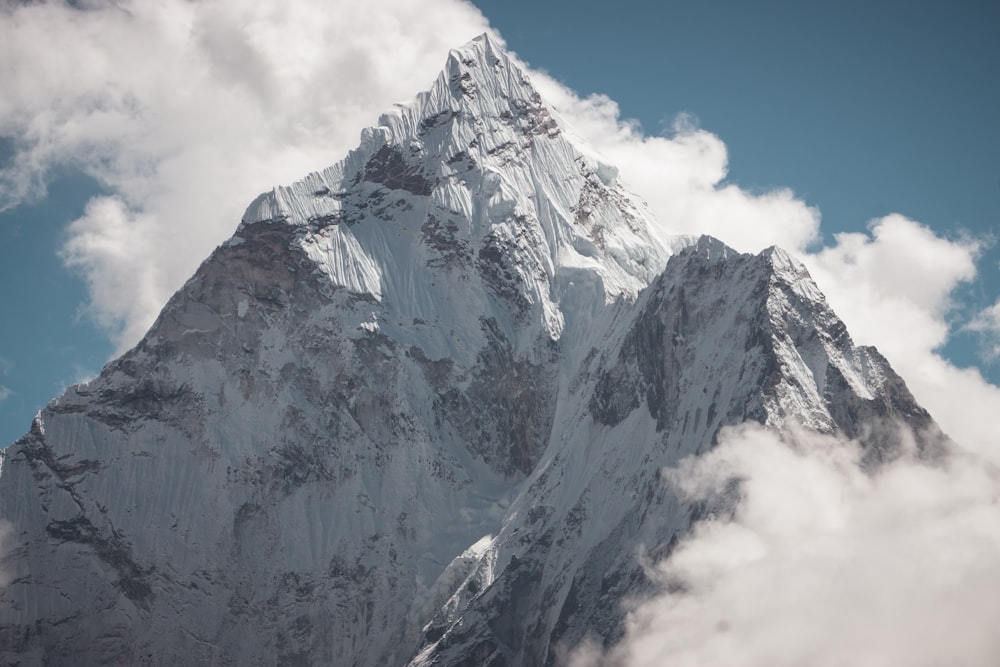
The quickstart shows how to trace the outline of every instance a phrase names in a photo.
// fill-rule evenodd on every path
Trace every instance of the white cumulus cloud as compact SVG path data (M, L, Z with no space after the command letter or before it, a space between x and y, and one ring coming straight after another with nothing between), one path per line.
M972 238L945 239L920 223L895 213L872 221L867 232L836 234L834 244L817 252L800 255L836 313L843 319L856 344L876 345L908 384L917 399L955 440L984 452L995 448L993 435L982 426L982 415L1000 408L1000 390L986 382L977 369L958 369L942 358L938 351L951 333L947 317L953 305L952 296L960 284L974 280L981 243Z
M543 95L557 106L572 124L574 130L620 169L622 182L646 201L665 234L710 234L743 252L755 252L772 245L779 245L790 251L802 251L818 240L820 216L816 208L807 205L787 189L776 189L758 195L724 182L728 172L728 153L725 144L718 136L698 127L690 115L682 115L675 119L668 136L651 136L644 133L639 125L622 117L618 105L607 96L597 95L583 98L546 76L536 74L534 78Z
M851 324L850 329L856 341L879 345L885 355L904 359L913 354L934 349L944 343L949 333L945 318L951 306L950 296L959 283L973 279L976 274L975 262L980 246L973 240L952 241L939 237L929 228L898 214L871 221L868 233L843 233L835 235L836 245L804 257L813 276L821 285L834 309Z

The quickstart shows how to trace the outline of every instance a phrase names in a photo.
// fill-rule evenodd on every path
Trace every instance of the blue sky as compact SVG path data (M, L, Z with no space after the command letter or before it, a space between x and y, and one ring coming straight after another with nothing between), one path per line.
M268 50L253 51L228 31L251 10L220 8L215 16L185 16L197 38L190 54L180 51L167 17L135 11L127 22L100 3L87 16L56 2L34 15L10 5L0 11L0 56L15 65L0 75L8 99L0 105L0 155L6 168L0 190L0 265L5 289L0 292L0 442L8 443L27 430L33 413L68 384L94 374L115 350L134 341L150 313L130 308L139 291L161 301L238 222L239 202L248 202L258 191L337 160L382 108L429 85L447 50L480 32L486 21L470 6L443 0L414 9L384 1L357 15L345 9L340 20L358 37L349 50L335 51L335 40L300 56L331 80L327 91L304 85L284 112L267 106L275 90L288 91L264 74L299 71L270 65ZM866 232L868 221L896 212L929 227L941 239L957 242L972 235L979 244L976 280L946 279L952 306L944 316L952 327L943 354L958 367L975 365L994 383L1000 382L1000 369L988 355L995 332L969 333L962 328L1000 296L1000 251L990 242L1000 223L1000 11L995 3L778 3L708 2L667 4L627 1L592 5L482 0L475 4L520 58L585 97L597 93L617 101L622 118L637 120L647 136L671 135L679 113L724 142L728 156L727 182L755 194L784 186L822 213L821 244L832 245L837 232ZM232 138L224 124L204 121L175 85L170 62L195 69L203 57L222 82L213 91L269 84L257 115L230 115ZM231 203L210 233L170 233L161 229L166 221L224 195ZM252 41L288 44L305 28L292 17ZM113 239L113 248L71 242L90 240L104 218L111 229L139 230ZM59 36L68 61L35 49L35 33ZM273 161L238 159L262 135L269 143L261 149ZM125 108L126 130L99 121ZM196 181L184 180L184 165L197 164L205 173ZM295 127L298 122L314 131L316 139L305 145ZM930 268L903 264L917 282ZM152 259L166 258L155 274L144 273ZM144 142L147 150L132 155L121 148ZM329 119L311 120L313 108L328 110ZM256 132L254 123L272 123L280 129ZM162 238L142 234L156 221ZM391 16L414 11L394 29ZM103 194L105 208L85 208ZM391 57L396 48L407 62Z
M62 174L53 174L49 196L40 201L21 205L0 215L0 281L4 287L0 299L4 322L0 334L0 386L7 388L6 397L0 403L0 442L8 444L28 430L34 413L69 385L91 376L107 361L114 348L107 335L90 321L83 312L88 292L79 275L65 267L57 252L64 240L66 223L82 214L85 202L95 191L95 181L66 169Z

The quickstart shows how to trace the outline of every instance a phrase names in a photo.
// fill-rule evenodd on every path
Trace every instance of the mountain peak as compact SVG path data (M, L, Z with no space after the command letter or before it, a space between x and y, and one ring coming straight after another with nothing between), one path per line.
M455 63L461 66L470 67L480 66L486 70L493 68L502 68L511 66L510 58L499 41L487 32L484 32L463 45L450 51L445 71L451 71Z
M469 94L461 83L477 82L487 84L487 93L499 98L510 97L512 92L517 93L511 88L525 88L530 96L535 91L522 67L513 60L496 38L485 32L461 46L450 51L442 74L447 76L449 84L456 86L459 93Z
M724 260L734 254L739 254L735 250L715 237L707 235L703 235L698 237L693 246L693 251L708 260Z
M595 160L563 134L557 114L548 107L523 70L487 33L450 52L443 70L429 89L381 116L376 126L362 130L360 146L341 161L298 182L261 195L248 208L238 235L254 224L282 222L298 228L296 240L335 285L401 309L404 319L436 317L441 304L434 298L415 299L414 294L431 294L440 280L461 286L466 303L485 304L485 316L494 319L509 336L530 347L539 327L551 339L559 339L565 324L560 302L582 286L602 292L606 303L621 297L632 299L662 269L670 252L655 235L646 213L618 184L614 169Z

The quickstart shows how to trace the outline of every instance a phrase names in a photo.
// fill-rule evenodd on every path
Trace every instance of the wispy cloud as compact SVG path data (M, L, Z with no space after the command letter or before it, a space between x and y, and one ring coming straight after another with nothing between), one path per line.
M0 385L0 402L4 401L10 397L13 393L11 389L5 386Z
M982 310L975 315L966 326L967 329L980 335L984 345L986 360L993 361L1000 358L1000 299L992 305Z

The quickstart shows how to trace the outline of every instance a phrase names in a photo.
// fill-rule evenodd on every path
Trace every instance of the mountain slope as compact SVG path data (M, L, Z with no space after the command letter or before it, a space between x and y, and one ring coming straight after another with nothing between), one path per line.
M755 421L780 430L791 425L860 438L871 464L892 456L912 431L920 448L933 449L943 439L930 418L914 401L903 382L873 348L856 348L803 267L781 250L772 248L756 256L738 254L712 238L704 237L669 261L665 270L597 341L589 360L561 393L548 450L504 518L503 526L455 596L426 629L423 648L411 664L486 665L547 664L587 637L610 644L620 636L624 602L654 592L643 571L642 560L663 558L692 522L707 512L725 512L736 497L719 498L715 507L693 506L680 501L660 475L660 470L713 447L720 427Z
M779 250L746 257L711 239L665 244L607 166L570 135L518 66L484 35L452 53L432 88L362 132L361 146L336 165L255 199L233 237L215 251L168 304L144 339L89 383L72 388L40 413L28 434L5 451L0 477L0 516L13 525L12 547L2 558L12 582L0 592L0 662L15 664L543 664L588 633L613 641L619 629L621 600L646 590L637 550L663 555L703 508L686 506L659 480L659 468L710 447L720 426L752 419L780 429L791 423L864 437L872 463L892 454L896 420L923 432L935 427L875 350L855 347L800 265Z

